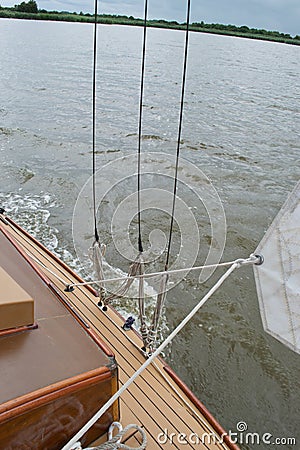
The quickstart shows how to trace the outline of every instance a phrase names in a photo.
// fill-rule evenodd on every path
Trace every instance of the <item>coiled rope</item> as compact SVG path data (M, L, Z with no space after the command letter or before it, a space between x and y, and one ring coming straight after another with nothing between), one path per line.
M83 449L80 442L76 442L71 448L70 450L114 450L118 449L131 450L144 450L147 445L147 437L145 432L140 426L133 424L128 424L125 428L120 430L117 434L108 441L100 445L95 447L91 447ZM142 443L137 447L133 447L122 443L121 440L128 431L133 430L131 429L136 429L140 434L142 438ZM117 424L118 428L122 428L118 422L114 422L112 425Z

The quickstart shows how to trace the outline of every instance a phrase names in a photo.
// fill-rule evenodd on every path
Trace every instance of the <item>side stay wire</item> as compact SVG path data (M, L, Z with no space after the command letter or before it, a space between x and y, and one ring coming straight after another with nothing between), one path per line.
M140 92L139 107L139 114L138 137L138 164L137 171L138 169L137 180L137 185L138 211L138 248L140 253L144 252L143 251L142 237L141 226L141 153L142 131L143 102L144 90L145 69L146 51L147 29L148 1L148 0L145 0L144 9L143 37L142 59L141 74Z
M99 243L99 235L97 227L97 220L96 197L96 80L97 58L97 32L98 10L98 0L95 0L94 5L94 28L93 51L93 70L92 93L92 187L93 207L94 231L95 241Z
M167 272L169 264L171 252L172 237L174 225L174 218L176 202L177 187L178 181L178 173L180 150L183 118L184 104L185 92L187 69L189 39L190 12L191 0L187 0L187 13L186 24L185 43L182 78L181 91L180 112L179 117L178 132L177 143L176 156L175 169L173 191L173 198L171 214L169 233L165 266L165 269Z

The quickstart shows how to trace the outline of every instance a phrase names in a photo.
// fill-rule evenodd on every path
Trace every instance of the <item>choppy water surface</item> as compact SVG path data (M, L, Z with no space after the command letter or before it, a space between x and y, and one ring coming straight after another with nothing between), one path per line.
M210 179L224 207L227 223L227 240L223 260L247 256L253 251L300 175L299 159L300 101L300 67L299 48L288 45L193 33L191 38L181 154ZM91 25L2 20L0 24L1 69L0 74L0 125L1 201L17 220L63 258L88 276L89 265L74 253L71 228L75 200L91 173L91 95L92 29ZM299 380L300 358L264 332L261 323L252 270L244 267L236 272L176 339L168 352L168 358L173 367L225 427L235 431L237 422L245 421L250 432L269 433L276 437L297 437L299 446ZM135 152L137 145L140 59L142 30L135 28L112 26L99 27L97 107L97 167ZM146 66L142 152L175 154L176 147L184 34L176 31L149 30ZM103 176L103 183L118 184L109 193L100 209L99 227L102 239L107 243L108 270L112 273L127 270L126 262L115 249L109 226L114 208L134 189L134 176L119 183L123 173L115 175L108 169ZM193 306L215 279L215 275L202 285L193 274L169 292L164 318L164 333L175 326ZM183 186L179 195L193 212L200 231L200 252L196 262L202 262L211 240L207 213L196 197ZM154 227L168 233L169 222L166 213L157 214L152 208L142 217L146 238ZM148 174L144 179L144 188L157 187L168 190L171 181L162 175ZM88 226L89 207L80 219L88 246L92 233ZM127 313L137 308L126 300L119 308ZM174 252L180 252L180 233L175 229ZM270 448L262 443L243 448ZM191 184L196 186L200 181L191 175ZM185 223L183 233L190 233L189 223ZM134 221L129 231L134 240ZM158 258L156 269L163 261Z

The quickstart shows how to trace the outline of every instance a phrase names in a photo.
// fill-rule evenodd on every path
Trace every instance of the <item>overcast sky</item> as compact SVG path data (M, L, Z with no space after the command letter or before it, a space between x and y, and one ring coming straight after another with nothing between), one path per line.
M191 4L192 12L192 21L203 21L207 23L218 23L239 25L246 25L250 27L272 30L288 33L292 35L300 34L300 0L192 0ZM149 8L149 18L153 18L170 20L185 21L186 0L148 0ZM99 0L98 7L100 13L123 14L128 16L143 17L143 10L144 0ZM62 11L93 12L93 0L36 0L39 8L42 9ZM17 3L21 3L21 0L0 0L1 6L12 6Z

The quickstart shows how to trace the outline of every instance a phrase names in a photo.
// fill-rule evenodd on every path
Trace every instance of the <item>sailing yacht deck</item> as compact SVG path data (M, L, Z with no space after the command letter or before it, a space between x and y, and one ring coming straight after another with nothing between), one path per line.
M165 363L158 357L136 380L120 398L120 420L123 426L132 423L139 425L144 429L147 435L147 449L227 449L238 450L237 446L220 437L222 433L225 433L201 403ZM23 255L47 285L74 315L80 321L89 329L89 333L93 333L106 343L114 354L118 367L120 384L124 383L144 362L145 358L141 351L142 341L136 332L132 330L125 332L122 328L124 321L114 309L110 308L104 313L97 305L98 300L92 288L84 286L78 287L72 292L64 292L65 284L55 276L59 276L65 283L70 284L80 282L80 278L39 243L9 219L1 216L0 227L2 232ZM136 448L140 440L139 433L131 433L125 443ZM44 266L52 271L46 270Z

